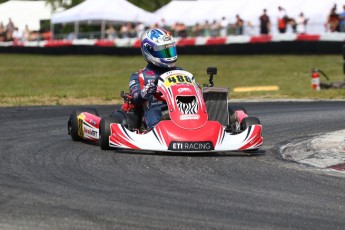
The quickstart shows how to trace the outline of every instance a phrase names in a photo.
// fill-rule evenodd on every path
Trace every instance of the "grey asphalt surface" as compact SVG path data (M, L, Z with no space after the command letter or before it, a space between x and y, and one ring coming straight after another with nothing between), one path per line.
M0 229L345 229L345 177L340 175L325 174L310 167L283 160L279 153L279 147L292 141L308 139L323 133L345 129L345 102L337 102L276 102L242 103L251 115L259 117L263 125L264 145L258 154L250 156L241 153L212 155L169 155L139 154L109 151L101 151L99 147L88 143L73 142L67 134L67 121L70 111L75 107L34 107L0 108ZM106 117L112 110L113 106L96 106L100 114Z

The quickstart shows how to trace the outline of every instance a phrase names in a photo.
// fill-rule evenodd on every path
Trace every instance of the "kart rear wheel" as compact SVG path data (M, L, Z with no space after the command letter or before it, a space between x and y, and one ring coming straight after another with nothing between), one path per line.
M243 119L241 123L241 130L243 131L245 130L252 125L261 124L260 120L256 117L247 117Z
M115 117L105 117L100 120L99 134L99 144L101 149L104 150L108 150L110 149L109 142L109 136L111 135L110 124L113 123L119 123L117 118Z
M87 112L94 115L99 116L99 115L96 109L94 108L79 108L74 110L73 110L70 115L70 117L68 121L68 134L71 135L72 140L75 141L81 141L82 139L78 134L78 119L77 117L83 112Z

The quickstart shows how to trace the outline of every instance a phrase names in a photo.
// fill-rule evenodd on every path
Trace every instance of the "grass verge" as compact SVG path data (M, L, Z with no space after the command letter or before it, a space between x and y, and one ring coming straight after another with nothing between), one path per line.
M141 56L54 56L32 55L0 54L0 106L43 105L109 104L120 102L120 90L128 91L128 81L131 74L145 66L145 62ZM311 68L318 68L326 72L332 82L345 80L342 70L343 61L341 55L303 56L280 55L222 56L213 55L209 56L198 56L180 55L177 65L193 73L200 84L209 82L205 71L208 66L218 66L218 73L215 77L215 86L230 87L230 98L241 99L282 99L286 98L307 99L345 99L345 89L313 91L311 87ZM278 86L280 90L274 91L233 92L235 87L267 86L274 85ZM320 79L326 82L326 78Z

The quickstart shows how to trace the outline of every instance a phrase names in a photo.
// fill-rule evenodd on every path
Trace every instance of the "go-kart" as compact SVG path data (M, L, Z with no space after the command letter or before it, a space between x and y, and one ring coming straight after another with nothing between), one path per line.
M132 103L130 94L121 92L124 102L121 108L114 111L110 116L100 117L96 109L90 108L80 108L73 111L68 121L68 132L75 141L85 141L98 142L101 149L125 149L160 152L220 152L235 151L258 150L263 143L262 132L262 127L258 118L248 116L246 109L242 107L232 107L228 105L228 88L213 87L213 77L217 72L216 67L210 67L206 70L209 75L209 85L204 85L202 89L195 81L191 73L181 70L174 70L162 74L157 81L157 91L154 95L157 99L166 103L166 107L162 112L162 117L159 123L151 129L147 129L143 117L143 108Z

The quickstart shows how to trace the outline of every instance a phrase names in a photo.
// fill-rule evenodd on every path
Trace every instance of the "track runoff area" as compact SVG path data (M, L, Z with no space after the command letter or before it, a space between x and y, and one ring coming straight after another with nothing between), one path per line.
M300 141L293 142L288 144L281 147L280 151L284 159L297 162L305 165L315 167L322 170L342 172L345 176L345 143L344 139L345 135L345 130L340 130L340 131L324 134L311 139Z

